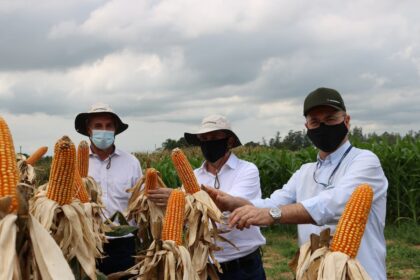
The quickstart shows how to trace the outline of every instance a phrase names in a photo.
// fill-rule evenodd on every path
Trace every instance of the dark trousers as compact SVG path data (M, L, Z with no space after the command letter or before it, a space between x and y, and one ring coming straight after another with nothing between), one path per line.
M134 265L135 245L134 237L128 237L124 238L108 239L109 243L104 243L104 255L105 257L101 259L97 259L97 269L106 275L116 272L123 271L133 266Z
M265 271L264 271L260 248L250 254L246 256L230 261L221 263L222 270L223 268L223 273L218 273L220 280L265 280L266 278Z

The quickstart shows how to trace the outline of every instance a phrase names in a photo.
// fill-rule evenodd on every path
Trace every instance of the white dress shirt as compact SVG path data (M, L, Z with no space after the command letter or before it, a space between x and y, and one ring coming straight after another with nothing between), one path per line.
M128 205L128 201L131 194L126 192L126 190L132 187L142 175L142 172L139 161L132 155L119 149L115 148L115 151L107 159L102 160L95 154L91 152L89 159L89 169L88 174L100 185L102 192L102 198L105 208L105 214L107 218L111 217L116 211L126 212Z
M218 179L220 186L220 190L229 193L230 195L237 196L250 200L262 197L261 196L260 179L257 167L252 163L239 159L232 152L227 161L218 173ZM215 252L215 257L220 263L236 259L247 255L253 252L266 242L260 231L259 227L253 226L248 229L241 231L235 228L228 233L222 235L235 244L239 249L239 251L228 243L217 241L217 245L223 248L223 250ZM194 171L199 183L211 187L215 185L216 176L206 170L204 162L203 165Z
M386 245L384 235L384 231L386 211L386 199L388 183L383 171L379 160L374 153L353 147L343 159L342 158L346 151L351 146L348 141L337 150L322 160L318 157L318 162L303 164L300 169L294 173L287 183L280 189L273 192L270 198L253 200L252 203L257 207L264 208L275 207L300 202L309 213L317 225L307 224L298 225L298 240L300 245L308 241L312 232L318 234L324 229L328 227L334 232L337 223L351 194L358 185L366 183L373 187L374 197L368 220L358 253L357 258L371 277L373 279L386 279L386 267L385 263L386 251ZM341 163L334 176L330 178L333 171L342 159ZM329 179L331 184L326 187L319 183L328 184Z

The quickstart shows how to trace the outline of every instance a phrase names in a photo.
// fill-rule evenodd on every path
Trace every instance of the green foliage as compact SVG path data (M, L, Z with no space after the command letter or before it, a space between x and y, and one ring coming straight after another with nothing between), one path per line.
M376 154L379 158L389 183L387 201L387 221L395 224L405 219L418 224L420 217L420 209L417 205L420 200L420 138L412 136L400 137L388 136L381 138L376 136L371 138L363 136L361 130L357 131L353 144L358 147L370 150ZM282 187L296 170L304 163L311 162L316 159L317 151L313 147L309 147L295 151L262 146L245 146L234 149L234 153L241 158L254 163L259 168L263 197L269 196L273 191ZM181 186L170 158L169 150L150 154L136 154L140 161L160 171L167 186L174 187ZM194 168L200 166L203 160L199 148L188 148L184 150Z
M420 226L417 224L401 222L398 226L394 225L388 225L385 229L385 237L387 241L387 274L389 279L420 279Z

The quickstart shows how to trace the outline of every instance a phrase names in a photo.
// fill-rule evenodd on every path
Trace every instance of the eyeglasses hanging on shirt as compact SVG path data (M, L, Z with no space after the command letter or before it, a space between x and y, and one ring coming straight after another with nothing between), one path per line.
M352 145L350 145L347 149L342 156L340 160L330 175L327 183L318 182L316 178L316 173L320 166L320 161L317 162L317 165L314 171L313 175L313 179L316 183L321 185L325 188L330 188L332 181L332 179L342 162L347 155L350 151L352 149Z
M111 164L111 160L114 155L115 154L113 154L109 156L108 162L106 166L107 171L109 168L110 170Z
M216 173L214 182L214 186L212 186L216 189L219 189L220 187L220 183L218 175L218 170L216 170Z

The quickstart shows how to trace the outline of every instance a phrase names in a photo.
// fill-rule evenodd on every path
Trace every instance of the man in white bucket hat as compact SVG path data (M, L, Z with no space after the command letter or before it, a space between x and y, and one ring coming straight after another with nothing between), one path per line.
M92 105L89 111L77 115L75 121L75 127L76 131L83 135L88 136L91 141L89 163L89 176L93 177L97 183L101 186L102 192L102 199L105 206L105 213L108 218L118 211L122 212L126 210L128 205L129 195L126 190L132 187L142 175L142 173L139 161L132 155L115 147L115 136L125 131L128 127L112 109L109 105L101 103L97 103ZM105 274L122 271L134 265L135 242L132 234L117 238L108 238L109 243L104 243L105 258L98 261L98 269Z
M194 171L199 183L208 187L222 190L234 196L239 196L246 199L254 199L261 198L261 193L259 172L256 166L252 163L240 159L230 150L242 144L236 134L232 130L230 124L224 116L218 115L212 115L204 118L199 129L194 133L185 133L184 137L189 144L200 146L205 160L203 164ZM260 247L265 244L265 240L260 231L259 227L252 226L248 229L240 230L234 229L223 235L240 249L238 250L225 242L219 242L216 244L224 249L215 253L216 258L222 266L223 274L219 274L220 279L250 279L254 280L265 279L265 274L261 258Z

